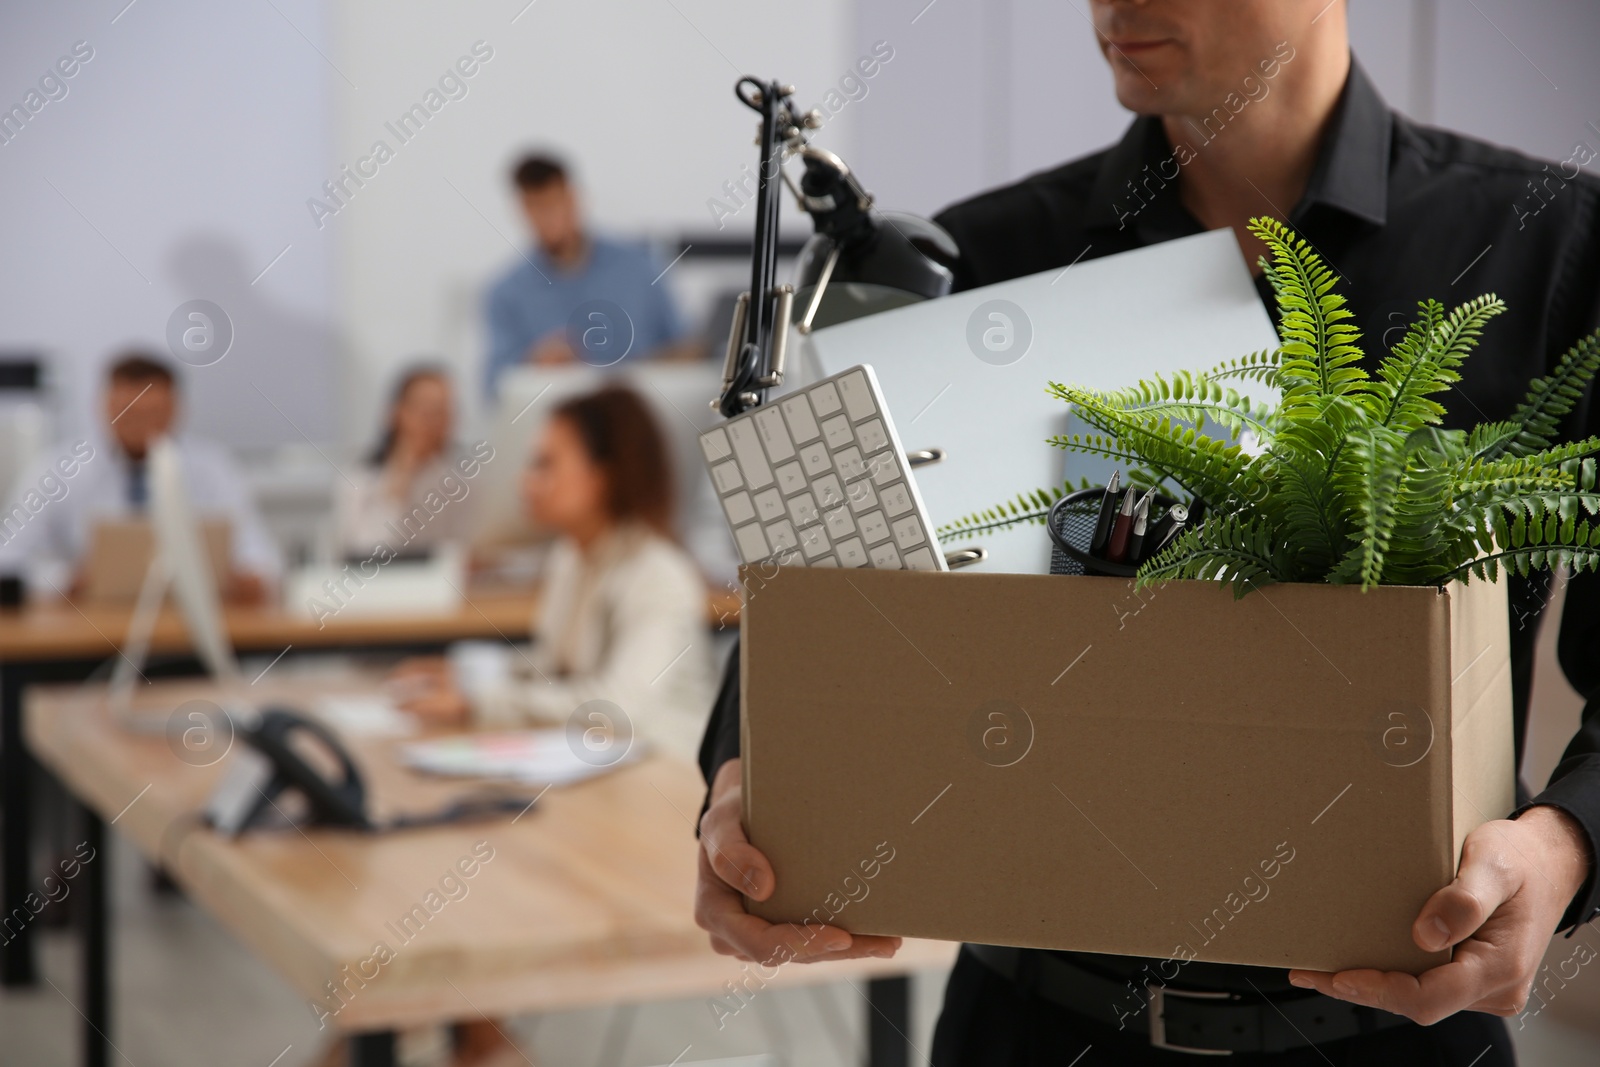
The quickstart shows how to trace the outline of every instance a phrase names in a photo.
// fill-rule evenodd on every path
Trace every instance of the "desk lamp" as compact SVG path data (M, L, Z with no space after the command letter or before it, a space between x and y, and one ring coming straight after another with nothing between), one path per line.
M711 406L728 419L765 402L767 391L783 382L788 327L793 320L800 333L949 293L958 253L953 239L935 223L912 215L879 211L853 172L837 154L809 145L806 132L820 128L823 119L816 109L801 114L793 104L794 87L745 76L735 86L736 97L761 115L751 289L739 297L727 346L722 392ZM800 252L795 284L775 284L779 204L776 182L780 177L790 188L800 209L812 217L816 231ZM799 156L804 170L797 188L783 168L785 160Z

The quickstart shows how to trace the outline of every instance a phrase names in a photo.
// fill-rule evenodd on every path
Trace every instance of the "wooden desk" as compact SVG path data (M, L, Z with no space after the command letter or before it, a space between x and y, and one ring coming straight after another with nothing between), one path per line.
M704 789L692 765L658 756L571 788L552 789L523 817L375 835L325 830L259 832L231 842L198 825L194 817L226 762L198 768L178 758L162 735L130 734L111 723L96 689L37 688L28 698L26 737L35 754L87 808L90 840L110 820L146 855L161 860L193 899L268 962L342 1033L361 1036L352 1044L358 1066L392 1063L392 1030L400 1026L683 996L730 997L729 989L744 986L746 998L767 986L866 978L873 1007L873 1062L905 1064L906 972L951 964L954 944L907 941L898 958L761 969L715 954L691 917L696 858L693 825ZM394 741L356 739L349 745L366 778L374 816L433 810L462 792L462 786L412 775L393 760ZM104 867L90 862L81 871L88 922L83 1005L91 1051L108 1042ZM463 858L493 853L441 906L403 940L398 926ZM217 693L207 682L161 682L141 691L140 702L160 711ZM291 681L261 684L262 697L304 702L308 692ZM388 962L373 962L380 943L393 953Z
M28 894L31 820L28 758L22 741L21 712L24 689L35 681L85 679L104 659L116 655L126 633L133 606L78 605L58 600L0 611L0 810L5 811L0 848L0 914L10 914ZM274 654L332 648L367 649L422 648L468 639L527 640L537 599L530 590L497 590L468 586L465 603L456 611L424 614L343 612L320 625L309 615L275 606L228 609L225 616L230 638L238 652ZM37 981L31 929L0 948L0 982L7 986L27 986ZM170 607L161 614L153 633L151 651L158 654L188 653L192 647L180 618Z
M498 637L527 639L536 599L531 590L504 591L472 587L466 593L466 602L457 611L427 614L344 612L327 619L321 627L311 615L281 607L230 607L225 613L227 630L236 648L242 652L277 652L287 645L308 648L397 645ZM0 662L37 662L115 656L123 641L132 612L132 605L77 605L58 600L0 613ZM182 653L191 650L188 634L177 612L170 607L162 612L152 635L152 653Z

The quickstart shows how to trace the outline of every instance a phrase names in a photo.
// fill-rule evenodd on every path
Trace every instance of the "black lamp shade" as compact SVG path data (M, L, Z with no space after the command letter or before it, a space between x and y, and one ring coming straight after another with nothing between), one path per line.
M920 217L901 213L872 211L872 226L866 236L842 245L811 326L815 329L949 294L953 283L953 268L959 256L954 240L939 225ZM823 233L814 234L800 252L795 275L794 320L799 321L809 306L833 249L838 246L835 238Z

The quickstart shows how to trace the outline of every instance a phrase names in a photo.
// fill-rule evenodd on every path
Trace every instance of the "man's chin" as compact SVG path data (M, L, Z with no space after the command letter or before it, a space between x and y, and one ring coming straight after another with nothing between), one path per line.
M1160 115L1171 109L1171 96L1160 91L1158 87L1136 72L1130 71L1126 72L1118 71L1116 75L1115 93L1120 104L1127 110L1139 115Z

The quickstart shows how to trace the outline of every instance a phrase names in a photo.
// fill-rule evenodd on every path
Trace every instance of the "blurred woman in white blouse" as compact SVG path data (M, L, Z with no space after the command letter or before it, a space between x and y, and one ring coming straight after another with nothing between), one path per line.
M382 437L364 465L341 484L337 513L340 550L347 555L368 555L379 543L405 555L465 541L471 529L470 498L455 499L441 495L446 478L453 478L458 457L453 442L455 426L455 395L449 371L436 365L417 365L402 373L394 389ZM426 507L431 493L434 502L447 501L442 507Z
M645 402L629 388L614 386L561 403L546 423L523 481L523 501L534 524L558 535L547 559L527 678L483 693L464 694L445 660L414 661L401 670L423 689L406 707L436 721L507 725L533 721L563 723L589 700L605 700L620 708L641 740L686 759L694 758L715 690L707 611L707 586L693 561L672 537L673 481L665 443Z

